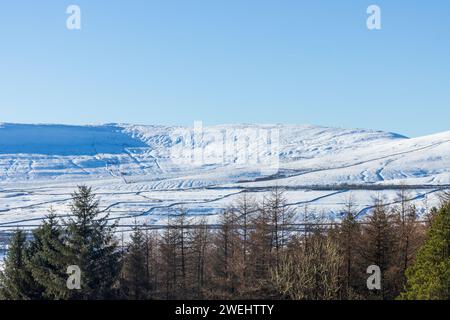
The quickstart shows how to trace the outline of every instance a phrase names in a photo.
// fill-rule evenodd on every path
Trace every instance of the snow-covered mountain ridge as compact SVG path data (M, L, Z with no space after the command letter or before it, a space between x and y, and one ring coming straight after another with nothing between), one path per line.
M246 181L258 178L257 163L248 161L252 154L263 151L250 148L252 133L271 130L279 133L276 150L279 163L279 178L271 182L278 185L306 184L373 183L416 183L447 184L450 179L450 132L412 139L397 134L378 131L341 129L306 125L223 125L204 128L201 140L180 141L180 131L195 136L193 128L158 126L147 126L116 124L82 126L50 125L0 124L0 183L51 180L55 181L86 180L111 177L121 179L128 183L155 180L165 188L178 188L184 185L183 181L199 186ZM202 150L204 162L175 160L173 151L182 144L184 149ZM231 156L220 162L207 160L230 141L235 143ZM272 184L266 181L255 184ZM218 139L218 134L225 138Z
M284 187L287 205L302 211L306 205L311 212L324 213L331 219L339 218L341 211L350 195L362 216L373 206L373 197L382 196L386 204L396 204L398 189L408 185L409 198L421 210L437 203L441 186L450 184L450 131L428 136L410 139L398 134L367 130L341 129L307 125L227 125L199 128L113 124L84 126L0 124L0 231L18 228L31 229L40 224L50 207L63 216L69 214L71 194L78 184L90 184L99 198L102 208L126 230L136 220L146 224L165 225L167 212L182 205L192 214L207 217L208 222L214 223L221 212L243 192L249 192L253 198L261 199L275 186ZM276 170L267 174L262 163L265 159L276 160Z

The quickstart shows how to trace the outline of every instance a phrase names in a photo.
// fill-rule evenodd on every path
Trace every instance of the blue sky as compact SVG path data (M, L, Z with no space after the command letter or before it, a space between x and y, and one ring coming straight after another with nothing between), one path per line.
M149 124L190 124L201 119L206 125L222 123L306 123L343 127L359 127L393 131L414 137L450 129L450 2L446 0L408 1L264 0L108 0L34 1L1 1L0 10L0 122L49 123L90 123L123 122ZM82 31L66 30L66 7L71 4L80 5L82 12ZM369 31L366 27L366 8L371 4L380 5L382 12L382 31Z

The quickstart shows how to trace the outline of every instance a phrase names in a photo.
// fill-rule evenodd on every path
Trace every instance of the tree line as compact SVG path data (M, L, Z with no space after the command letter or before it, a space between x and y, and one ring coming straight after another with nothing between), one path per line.
M287 205L285 195L281 189L275 188L261 202L244 193L222 213L216 228L211 229L204 218L192 217L183 207L167 214L167 225L161 232L136 223L127 242L116 235L117 225L109 223L108 215L100 211L98 201L90 188L81 185L72 197L70 218L58 219L55 212L50 212L39 228L35 229L30 238L20 229L13 234L0 276L0 299L20 300L39 299L51 300L70 299L82 300L95 299L282 299L309 300L400 299L449 299L450 269L450 195L444 193L441 207L429 209L423 220L418 219L418 211L410 201L407 190L399 191L397 205L389 207L379 197L375 199L372 212L363 218L358 217L356 207L350 197L344 208L340 223L327 224L322 217L314 214L306 207L299 211ZM379 266L381 287L370 291L367 286L367 268L372 265ZM80 289L69 289L67 267L75 265L80 269ZM304 221L300 231L295 223L299 220Z

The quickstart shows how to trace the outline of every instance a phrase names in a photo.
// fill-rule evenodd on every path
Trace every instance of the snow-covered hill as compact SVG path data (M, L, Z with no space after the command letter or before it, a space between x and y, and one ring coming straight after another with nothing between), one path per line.
M296 185L355 183L424 183L444 184L450 181L450 132L410 140L397 134L366 130L352 130L299 125L227 125L203 128L201 137L195 137L196 131L191 128L152 126L117 125L85 126L38 125L0 124L0 183L52 180L62 181L85 180L113 177L121 179L128 183L139 181L159 181L155 187L176 188L195 185L199 186L256 179L260 176L259 167L265 156L277 157L277 168L270 183L261 181L255 185L279 184ZM263 146L251 143L257 136L276 132L279 138L268 147L265 140ZM201 152L201 158L195 159L195 152Z
M328 158L332 157L334 164L352 164L357 160L375 155L386 156L392 149L382 147L390 144L406 150L415 147L413 142L403 147L402 142L408 139L395 134L364 130L349 130L309 126L230 125L203 128L201 137L194 137L198 133L191 128L173 127L118 125L85 126L1 124L0 129L0 183L21 181L92 179L111 177L123 178L129 182L165 178L192 179L200 174L199 180L210 180L203 175L214 172L212 179L220 178L224 181L245 180L247 176L254 177L258 176L258 167L268 155L276 158L280 170L304 170L322 168L327 168L333 165ZM256 136L263 136L277 133L277 140L268 144L264 141L258 145L252 143ZM328 180L315 183L333 183L338 181ZM224 156L217 157L224 149L228 153ZM201 152L201 159L195 157L197 152ZM178 187L182 185L166 185L166 187ZM430 138L433 144L439 138ZM360 181L365 182L368 178L364 176ZM425 138L423 145L428 144Z
M410 185L411 199L419 203L429 198L435 200L434 196L441 186L450 184L450 131L430 136L410 139L398 134L367 130L354 130L305 125L225 125L202 128L197 124L194 128L116 124L81 126L0 124L0 228L36 225L50 206L66 214L71 192L77 184L84 183L91 185L113 217L127 223L138 216L148 223L162 223L162 215L170 208L182 205L193 212L214 218L218 212L245 190L253 193L254 197L261 197L273 186L286 187L289 205L298 207L308 204L311 208L333 214L339 212L351 188L361 212L370 207L372 195L381 190L388 203L395 203L396 186Z

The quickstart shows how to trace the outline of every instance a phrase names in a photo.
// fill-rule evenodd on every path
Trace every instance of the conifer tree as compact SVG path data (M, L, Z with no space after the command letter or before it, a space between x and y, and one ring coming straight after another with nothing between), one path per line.
M291 235L288 231L287 228L294 220L296 213L295 211L287 207L287 202L282 190L277 187L275 187L265 202L265 211L269 218L271 230L271 243L274 263L275 267L279 267L280 255L281 251L288 242Z
M38 290L30 272L27 269L25 265L25 258L27 254L27 245L26 234L21 230L17 230L13 234L9 244L9 249L6 257L4 261L4 270L0 272L0 299L11 300L23 300L38 299L40 295L40 290Z
M108 215L102 215L99 209L99 204L90 188L85 186L80 186L76 192L72 195L73 200L71 206L72 217L66 222L67 226L66 250L64 255L65 261L68 265L77 265L81 271L81 290L71 290L69 299L110 299L114 297L116 284L120 271L120 253L113 232L115 225L110 225L108 219Z
M190 227L187 212L184 208L178 208L173 211L168 213L168 217L167 226L161 238L160 244L161 266L164 274L163 279L165 290L165 298L170 299L188 299L192 292L188 290L189 282L188 276L189 260L189 256L191 241Z
M270 269L277 265L275 261L276 256L276 252L274 249L274 225L273 217L268 206L266 204L265 199L261 205L252 222L253 228L250 237L250 251L249 255L250 269L250 275L251 279L249 280L250 286L247 290L247 296L250 297L256 296L262 298L268 298L272 289L272 285L269 280L270 276Z
M167 226L161 236L159 246L160 264L160 268L162 272L160 279L159 277L160 282L161 292L162 293L161 298L168 299L176 299L177 286L178 276L179 276L178 269L179 253L177 249L178 245L178 232L174 222L173 216L168 212Z
M423 246L420 248L415 261L407 270L406 274L407 278L406 291L400 295L400 299L411 300L450 300L450 203L445 203L433 218L432 224L427 233L427 239Z
M257 208L257 207L253 199L245 191L237 200L235 205L229 210L233 213L233 218L236 229L236 259L234 266L236 273L240 279L238 280L245 288L250 277L248 268L249 266L248 260L249 252L249 240L253 217Z
M378 197L375 201L374 211L368 217L365 222L362 233L361 244L358 250L361 258L360 272L365 273L367 268L372 265L378 266L381 271L381 290L371 294L368 294L374 298L385 299L393 299L393 282L391 276L392 267L395 266L395 251L397 238L395 231L393 220L393 216L390 214L381 200Z
M156 231L150 232L147 228L144 233L145 241L145 251L146 255L145 257L146 261L145 263L146 273L146 277L148 280L149 286L150 298L156 298L159 290L159 276L160 272L159 267L160 265L159 260L160 260L158 244L160 234Z
M147 267L147 246L144 235L140 228L135 224L131 237L130 242L127 247L127 252L123 264L123 284L122 291L128 299L141 300L148 297L150 286Z
M176 293L179 298L187 299L188 291L188 258L190 243L190 234L188 229L189 220L188 222L187 210L183 208L179 208L177 211L175 220L176 240L176 249L179 253L177 255L178 259L176 267L179 273L179 280L177 284L177 288Z
M68 298L69 294L66 283L68 275L66 273L67 264L65 263L64 255L65 249L63 236L64 232L52 211L46 218L40 227L33 231L33 239L30 246L30 252L26 259L26 267L31 273L35 281L43 288L42 295L42 299L64 299Z
M399 294L403 288L406 282L406 270L414 260L418 249L423 244L424 238L423 226L419 222L416 208L409 199L412 198L403 187L397 194L398 204L393 210L395 231L398 239L395 250L396 252L396 264L393 268L395 295Z
M214 236L213 245L214 245L213 256L211 260L212 275L210 293L210 298L227 299L237 295L237 288L238 284L236 278L233 266L236 254L235 253L236 240L238 236L235 229L234 216L229 209L224 211L221 215L219 223L219 229Z
M192 233L192 237L191 252L190 257L191 263L192 285L193 297L196 299L203 299L207 273L206 272L207 256L206 256L208 249L209 232L205 220L201 219L196 225Z
M342 257L342 269L340 273L341 283L341 298L346 299L354 299L358 297L357 293L360 286L363 282L361 276L361 272L358 270L356 261L358 257L356 243L360 243L360 226L356 218L357 214L352 196L350 196L345 206L343 214L344 216L338 228L331 233L335 235L339 249L339 252Z

